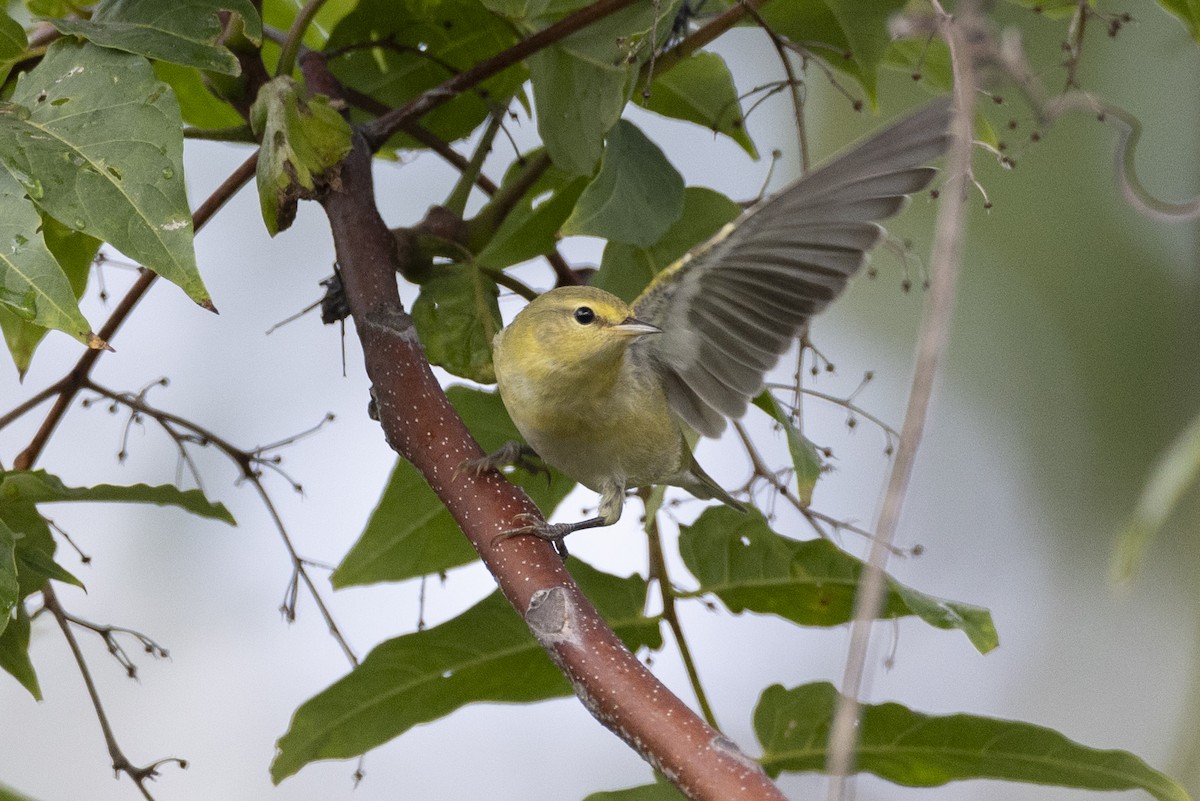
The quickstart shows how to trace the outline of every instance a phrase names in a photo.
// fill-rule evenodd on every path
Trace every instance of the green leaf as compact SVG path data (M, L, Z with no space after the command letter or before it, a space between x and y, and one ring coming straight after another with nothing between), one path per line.
M329 63L335 77L389 107L399 107L464 70L514 45L518 40L511 26L490 12L476 0L361 0L353 11L340 21L329 38L328 49L349 48ZM518 92L527 75L523 65L518 64L483 82L476 90L462 93L423 116L420 123L444 140L452 142L465 137L491 115L493 107L503 107ZM425 147L409 137L401 135L392 139L392 146L412 149ZM363 48L364 42L387 42L387 46Z
M197 271L192 243L193 229L183 180L182 125L178 106L167 85L156 79L148 63L140 57L65 39L51 45L41 64L19 78L7 113L0 113L0 166L19 181L34 204L70 228L100 238L185 290L195 302L211 307L211 301Z
M962 714L939 716L924 715L894 703L863 705L856 756L858 769L904 786L933 787L964 779L993 779L1098 790L1143 789L1161 801L1190 801L1188 793L1177 783L1125 751L1092 749L1074 742L1054 730L1026 723ZM776 684L765 690L754 713L754 728L765 751L760 762L772 778L785 771L820 771L825 765L829 730L838 693L832 684L821 682L788 689Z
M574 176L591 174L604 149L603 139L617 122L630 95L641 64L650 53L650 33L657 33L659 41L666 37L680 2L639 3L615 13L528 58L539 135L556 165ZM582 4L556 5L551 2L533 28L543 27Z
M673 786L664 782L659 782L613 791L608 791L593 793L585 797L584 801L686 801L685 796Z
M318 190L338 181L341 161L351 150L351 130L349 124L324 96L305 97L303 90L289 76L279 76L260 90L251 111L251 122L255 133L263 143L257 166L257 183L263 219L271 236L289 227L294 219L299 198L314 198Z
M322 3L315 18L305 31L303 39L304 44L314 50L322 50L329 39L330 33L342 19L352 12L358 4L358 0L328 0ZM303 4L292 0L264 0L261 5L263 22L279 30L289 30Z
M684 180L660 149L633 124L621 119L608 135L607 146L599 173L583 192L574 210L562 226L563 234L592 235L643 247L655 244L682 215L684 203Z
M581 177L573 177L552 165L521 199L500 225L491 239L480 251L476 258L477 264L492 269L500 269L532 259L550 252L555 247L562 224L570 214L588 181ZM519 165L514 164L505 176L502 189L520 172ZM526 161L535 156L534 152L525 155Z
M19 586L17 573L16 550L17 535L0 518L0 634L3 633L19 600Z
M262 25L258 14L250 0L188 0L184 3L164 3L160 0L101 0L89 19L73 18L52 19L52 24L64 34L81 36L98 45L151 58L229 75L240 75L240 66L234 54L217 42L223 31L218 12L229 10L243 18L243 34L254 43L262 43Z
M0 9L0 85L5 82L12 68L22 57L25 52L28 42L24 29L4 11Z
M23 605L18 604L15 609L15 614L8 622L7 626L0 635L0 668L14 677L38 701L42 700L42 695L36 674L28 655L28 649L30 637L30 618ZM3 787L0 785L0 801L3 801Z
M333 573L331 579L335 588L389 581L399 581L439 572L474 561L477 555L443 504L412 465L403 459L399 459L387 486L359 539ZM475 438L486 451L493 452L509 441L519 441L520 437L498 394L454 385L447 390L447 395ZM574 486L574 482L554 470L549 481L545 477L516 470L507 476L524 489L548 517Z
M646 108L664 116L694 122L727 136L738 144L754 159L758 159L758 152L746 129L739 99L729 70L722 57L714 53L700 51L678 63L671 69L655 77L649 98L641 98L638 102Z
M455 264L438 268L435 275L422 283L420 293L411 310L411 315L429 362L457 376L485 384L494 383L496 379L492 359L492 340L503 324L497 301L499 290L494 281L474 264Z
M162 61L155 61L153 66L156 77L170 86L180 105L182 119L191 126L214 129L240 126L245 122L233 107L213 94L205 83L199 71Z
M1159 4L1165 9L1177 17L1184 25L1193 39L1200 43L1200 0L1159 0Z
M16 501L34 503L75 501L149 503L161 506L175 506L198 516L220 520L235 526L235 520L223 504L210 502L200 490L181 490L173 485L160 485L154 486L143 484L124 486L102 484L89 487L66 487L58 477L41 470L0 472L0 504Z
M75 298L80 298L85 291L93 260L100 245L99 240L67 228L52 217L41 215L40 233L46 246L66 277ZM24 320L6 308L0 308L0 326L19 374L22 378L31 363L34 351L49 329ZM5 179L0 174L0 182Z
M0 318L12 354L20 371L32 352L32 346L22 341L21 323L43 329L57 329L90 346L102 347L103 343L91 330L80 309L69 278L48 248L41 232L42 217L28 199L32 184L41 180L26 173L28 186L17 182L11 170L0 168L0 307L7 313ZM5 109L0 108L0 137L8 117Z
M710 507L690 526L681 526L679 549L684 562L700 583L700 592L716 594L734 615L747 611L777 615L798 624L809 626L836 626L852 620L854 599L864 564L824 539L797 541L773 533L760 513L743 514L724 507ZM914 614L936 628L962 630L981 654L998 646L998 638L988 610L979 607L935 598L905 587L889 577L880 618L885 620Z
M790 417L780 406L770 391L765 390L753 399L753 403L775 421L785 433L796 479L798 496L805 507L810 504L815 486L824 468L820 454L815 445L802 434Z
M879 0L872 2L857 0L822 0L805 3L767 3L760 11L766 22L778 33L823 59L828 66L854 78L862 85L873 106L877 96L877 70L891 42L887 24L890 17L904 8L906 0Z
M1157 534L1175 508L1186 490L1195 483L1200 473L1200 415L1197 415L1160 456L1150 473L1131 518L1118 538L1110 570L1115 581L1128 581L1134 576L1148 542Z
M38 512L33 503L19 498L7 499L0 497L0 520L15 533L17 544L16 551L17 573L19 588L18 595L22 598L40 590L47 580L54 579L83 587L82 583L68 571L56 563L53 558L56 548L56 543L45 520Z
M467 704L485 701L523 703L570 695L570 685L533 638L525 624L497 591L457 617L438 626L389 640L376 647L351 673L299 707L287 732L279 741L270 773L276 784L314 760L355 757L396 737L416 725L438 719ZM658 621L642 614L647 583L639 576L624 578L604 574L573 558L571 569L584 592L631 649L662 647Z
M689 187L684 190L683 211L679 218L655 244L648 248L610 241L605 247L600 268L590 283L617 295L627 302L633 302L656 274L669 266L694 247L708 240L724 226L738 217L742 210L739 205L715 190L701 187Z

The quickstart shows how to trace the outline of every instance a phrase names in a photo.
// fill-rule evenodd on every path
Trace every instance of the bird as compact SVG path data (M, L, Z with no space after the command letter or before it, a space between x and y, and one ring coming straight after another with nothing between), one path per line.
M529 533L557 544L574 531L615 524L621 516L628 489L665 484L745 510L745 506L718 485L696 462L684 432L688 429L707 437L719 437L729 419L739 418L764 386L765 376L812 317L839 295L885 233L879 222L901 211L911 194L927 188L937 172L929 163L944 153L949 143L950 101L946 96L879 132L752 207L710 239L657 274L632 304L600 288L567 285L546 291L527 304L493 339L493 360L500 397L519 433L542 461L601 495L596 516L579 521L553 524L529 514L503 537ZM496 454L470 462L477 472L513 461L513 443Z

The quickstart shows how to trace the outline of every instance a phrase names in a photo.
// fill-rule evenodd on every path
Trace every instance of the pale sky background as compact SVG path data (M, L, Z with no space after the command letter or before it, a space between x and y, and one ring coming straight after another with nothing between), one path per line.
M1197 228L1142 221L1117 198L1110 169L1113 134L1089 120L1067 120L1006 174L978 154L977 167L996 207L986 215L976 197L955 329L900 532L900 545L923 544L924 557L891 563L893 575L921 591L991 609L1002 647L981 657L962 635L908 620L877 626L869 696L931 713L969 712L1046 724L1089 746L1129 749L1160 769L1187 779L1187 751L1197 731L1195 507L1152 547L1137 583L1118 590L1106 578L1113 539L1153 457L1200 405L1196 376ZM95 560L86 568L64 547L58 559L87 583L88 593L64 586L60 599L74 615L142 630L170 649L171 659L157 662L135 651L140 680L130 682L95 637L79 634L119 741L136 764L175 754L190 760L186 772L169 766L152 788L160 801L445 798L559 800L649 782L651 770L571 699L526 706L476 705L410 731L367 756L365 782L353 790L354 761L316 763L274 788L266 771L296 706L347 672L347 664L306 596L293 626L277 613L291 569L285 552L252 488L234 486L236 471L215 454L198 454L208 495L227 504L240 523L236 529L156 507L62 505L49 512ZM384 486L394 458L365 412L368 393L356 339L348 332L344 379L338 334L311 315L266 337L265 329L316 299L334 256L320 208L304 203L292 230L268 240L251 190L245 190L196 239L200 268L222 314L208 315L167 284L154 287L94 374L105 386L132 391L165 375L172 381L148 399L245 447L287 438L334 412L338 421L282 452L286 471L305 486L302 499L281 480L266 481L303 555L336 564L354 541ZM56 626L40 618L30 648L46 700L38 704L8 676L0 676L0 779L41 801L123 801L139 797L128 779L112 780L104 744L77 672ZM1084 80L1147 123L1138 165L1149 186L1175 200L1199 191L1200 49L1152 3L1131 8L1138 21L1113 42L1096 37ZM752 754L759 751L749 722L758 694L768 685L840 679L848 631L803 629L773 618L715 614L692 602L680 610L705 683L725 732ZM814 327L814 340L839 368L813 388L844 397L870 369L877 378L856 400L898 428L903 411L922 296L902 293L899 262L881 251L876 280L862 278ZM177 474L173 445L153 424L132 428L127 463L117 465L124 418L97 407L71 411L39 464L70 483L169 483ZM814 503L823 512L871 525L887 468L882 434L865 422L849 433L844 410L809 400L805 433L836 451L835 472L821 480ZM687 180L743 199L757 193L767 166L698 127L634 111L627 114L665 148ZM418 587L409 583L324 593L358 653L416 626ZM447 190L453 173L433 155L377 165L378 201L390 225L411 224ZM864 776L858 799L1079 799L1097 795L988 781L911 791ZM644 547L632 513L621 528L574 535L571 553L612 573L646 572ZM50 336L21 387L12 369L0 365L0 407L6 409L59 377L78 352L66 336ZM426 620L437 624L473 604L495 586L477 564L428 585ZM186 164L193 206L246 157L246 148L189 142ZM739 31L721 42L740 88L775 79L774 56L754 34ZM830 113L846 128L814 137L815 153L826 154L883 121L853 114L815 77L811 119ZM756 111L748 123L762 153L794 148L783 98ZM703 442L697 456L727 487L741 485L748 472L736 441ZM694 699L670 644L654 658L654 671L687 701ZM906 76L892 76L882 90L887 118L918 99ZM0 434L0 453L9 464L43 414L41 410ZM927 236L933 209L920 198L895 230L906 236ZM796 800L824 792L823 778L784 776L780 785ZM600 261L597 241L566 241L562 251L576 264ZM111 266L103 272L112 299L120 297L132 275ZM95 326L108 314L92 287L84 309ZM561 508L568 519L595 500L582 489ZM545 287L550 273L537 264L521 271L528 282ZM805 538L810 533L785 514L780 531ZM523 121L515 134L530 142L533 124ZM1189 765L1193 793L1200 787L1200 769ZM848 534L842 544L859 553L863 544ZM520 306L504 300L506 319Z

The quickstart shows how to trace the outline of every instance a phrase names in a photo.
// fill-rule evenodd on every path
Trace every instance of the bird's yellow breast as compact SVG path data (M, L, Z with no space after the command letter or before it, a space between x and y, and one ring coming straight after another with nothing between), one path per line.
M533 328L509 327L496 338L494 360L499 388L509 413L522 436L547 463L595 491L615 481L630 487L665 482L680 471L687 460L682 435L660 384L649 365L639 364L624 347L602 358L570 348L559 348Z

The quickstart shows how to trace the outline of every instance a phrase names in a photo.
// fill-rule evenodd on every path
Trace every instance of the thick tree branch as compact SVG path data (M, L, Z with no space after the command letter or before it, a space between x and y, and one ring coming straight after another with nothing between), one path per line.
M784 798L757 765L674 696L629 651L578 589L549 543L527 536L496 541L497 535L511 527L517 514L538 512L521 491L494 472L479 476L459 470L464 460L484 455L453 409L427 364L410 318L400 303L395 275L398 267L392 236L374 204L368 141L356 136L355 148L343 164L341 188L321 200L329 219L348 300L356 324L384 433L390 445L417 467L447 507L498 582L502 591L568 678L588 710L693 798L719 801Z

